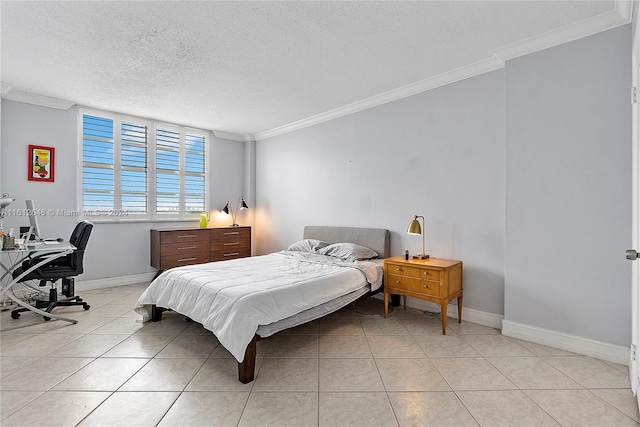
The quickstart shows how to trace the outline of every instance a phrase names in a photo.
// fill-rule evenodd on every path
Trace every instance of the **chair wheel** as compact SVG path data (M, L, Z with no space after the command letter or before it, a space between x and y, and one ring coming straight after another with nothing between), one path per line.
M88 310L90 309L90 305L86 303L83 304L83 308L84 310Z
M46 321L50 321L51 319L51 317L45 316L43 316L43 319Z
M18 312L12 311L11 314L11 318L14 319L18 319L20 317L20 313Z

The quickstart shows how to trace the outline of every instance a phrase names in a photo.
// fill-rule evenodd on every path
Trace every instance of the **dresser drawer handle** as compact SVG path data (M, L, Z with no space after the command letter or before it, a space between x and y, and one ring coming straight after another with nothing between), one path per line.
M423 288L428 288L428 286L427 285L423 285Z
M425 275L429 275L429 272L427 271L423 271L424 276Z
M399 284L402 282L400 280L396 280L396 283Z
M239 242L232 242L230 243L226 243L222 244L225 246L238 245L241 243Z
M196 260L196 257L190 257L192 258L188 258L178 259L177 262L183 262Z
M182 247L176 248L179 250L184 250L195 249L198 247L194 246L191 246L187 247Z
M227 235L237 235L240 233L236 231L234 232L225 232L222 234Z
M197 236L195 235L179 235L175 237L179 238L193 238Z
M396 269L397 271L401 271L403 270L399 267L397 267Z
M233 253L223 254L224 257L233 256L239 255L239 252L235 252Z

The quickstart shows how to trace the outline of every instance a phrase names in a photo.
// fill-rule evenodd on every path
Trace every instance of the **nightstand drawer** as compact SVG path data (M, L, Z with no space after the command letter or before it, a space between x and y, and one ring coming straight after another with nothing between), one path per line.
M422 280L403 276L391 275L388 275L388 283L384 284L391 289L400 289L408 291L427 295L440 296L440 282L436 281Z
M406 265L388 264L388 270L389 274L394 274L418 278L433 280L440 280L440 270L435 270L427 269L423 267Z

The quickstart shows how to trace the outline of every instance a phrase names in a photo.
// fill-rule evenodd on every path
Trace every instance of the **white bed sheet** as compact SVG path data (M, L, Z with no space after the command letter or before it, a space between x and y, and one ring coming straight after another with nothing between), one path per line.
M366 287L375 290L382 285L382 270L376 263L364 261L347 262L334 258L316 254L286 251L282 251L268 255L174 268L166 271L153 281L136 303L136 311L142 315L145 321L150 319L150 305L171 309L200 323L207 329L213 332L221 343L239 362L243 362L245 349L261 325L268 325Z

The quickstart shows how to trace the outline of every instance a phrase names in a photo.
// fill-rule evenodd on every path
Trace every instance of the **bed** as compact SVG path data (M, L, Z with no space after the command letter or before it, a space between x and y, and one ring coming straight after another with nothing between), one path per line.
M136 311L143 315L143 320L161 321L163 310L170 309L190 318L215 334L219 342L238 360L238 378L243 384L254 380L257 341L281 331L317 319L382 290L382 259L389 256L390 232L385 229L323 226L306 226L301 240L293 244L286 250L266 255L175 268L165 271L152 282L136 303Z

